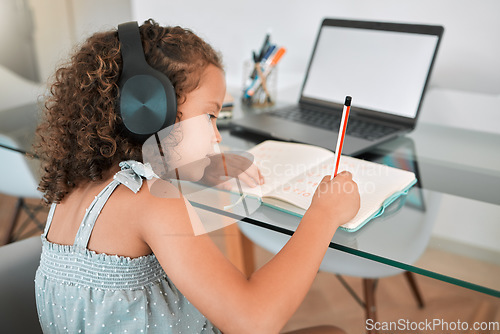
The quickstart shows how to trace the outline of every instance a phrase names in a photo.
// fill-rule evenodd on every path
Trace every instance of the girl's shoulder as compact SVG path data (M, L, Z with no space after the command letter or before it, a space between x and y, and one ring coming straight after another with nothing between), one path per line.
M145 180L139 192L136 194L139 200L146 206L151 206L155 207L159 202L167 206L171 205L175 205L178 200L182 198L181 194L178 189L178 188L168 181L158 178L154 178L150 180Z
M166 225L178 224L182 220L188 219L190 203L183 197L178 188L168 181L156 178L153 179L145 181L141 189L135 196L138 199L136 203L142 210L143 217L148 226L159 224Z
M127 160L119 163L120 170L113 175L113 179L124 186L117 188L118 192L117 196L121 197L121 202L125 205L129 204L142 214L146 211L154 213L165 210L165 208L175 208L182 197L178 189L168 181L158 177L149 164L144 164L140 162L132 160Z

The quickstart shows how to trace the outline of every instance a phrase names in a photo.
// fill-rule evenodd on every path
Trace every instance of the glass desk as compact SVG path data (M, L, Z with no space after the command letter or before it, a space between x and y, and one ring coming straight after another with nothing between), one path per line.
M377 146L358 157L416 172L418 182L407 196L393 203L382 216L373 220L356 232L337 231L330 245L337 253L346 253L385 264L390 267L409 271L494 296L500 296L500 135L422 123L410 134ZM14 149L21 153L29 152L37 119L37 106L31 105L10 110L0 111L0 138L9 137L11 141L0 141L0 150ZM285 235L291 235L299 222L299 218L262 206L253 214L239 223L240 227L251 226L255 228L272 230ZM221 129L222 140L221 145L236 150L246 150L267 138L231 129ZM37 159L28 159L33 169L37 172Z

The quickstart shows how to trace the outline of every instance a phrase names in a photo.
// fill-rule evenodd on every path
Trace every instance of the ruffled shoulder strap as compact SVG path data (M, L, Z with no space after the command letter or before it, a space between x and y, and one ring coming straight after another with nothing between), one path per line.
M142 186L143 178L149 180L154 177L159 178L154 172L149 163L144 164L133 160L126 161L120 162L121 171L117 172L113 178L130 189L136 194Z
M86 248L96 221L102 209L110 196L119 184L123 184L124 185L135 193L139 191L143 183L143 178L150 179L157 176L152 169L149 163L143 164L133 160L128 160L120 163L121 170L115 174L113 179L94 199L87 209L78 231L76 235L74 245L81 247Z

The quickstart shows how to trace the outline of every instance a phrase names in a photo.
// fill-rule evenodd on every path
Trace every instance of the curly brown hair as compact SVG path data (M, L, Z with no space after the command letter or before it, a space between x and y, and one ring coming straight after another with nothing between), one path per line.
M78 51L72 56L68 62L56 71L50 93L45 102L42 119L37 129L34 150L41 160L42 175L38 190L44 193L45 203L59 202L76 187L86 182L102 180L111 167L121 161L130 159L142 161L141 150L141 143L128 138L122 133L123 125L117 109L117 103L119 91L118 84L122 67L122 60L117 30L96 33L86 40ZM163 27L151 19L139 27L146 60L149 65L167 75L174 86L179 106L185 101L185 96L197 87L203 71L210 63L223 70L221 56L208 44L190 30L179 27Z

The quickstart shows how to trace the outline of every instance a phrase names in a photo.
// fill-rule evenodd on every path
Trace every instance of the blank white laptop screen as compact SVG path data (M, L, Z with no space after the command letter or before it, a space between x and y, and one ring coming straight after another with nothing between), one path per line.
M410 118L415 117L439 37L433 35L351 28L323 26L311 64L306 82L302 93L303 97L343 104L346 95L350 95L353 99L353 107L358 107Z

